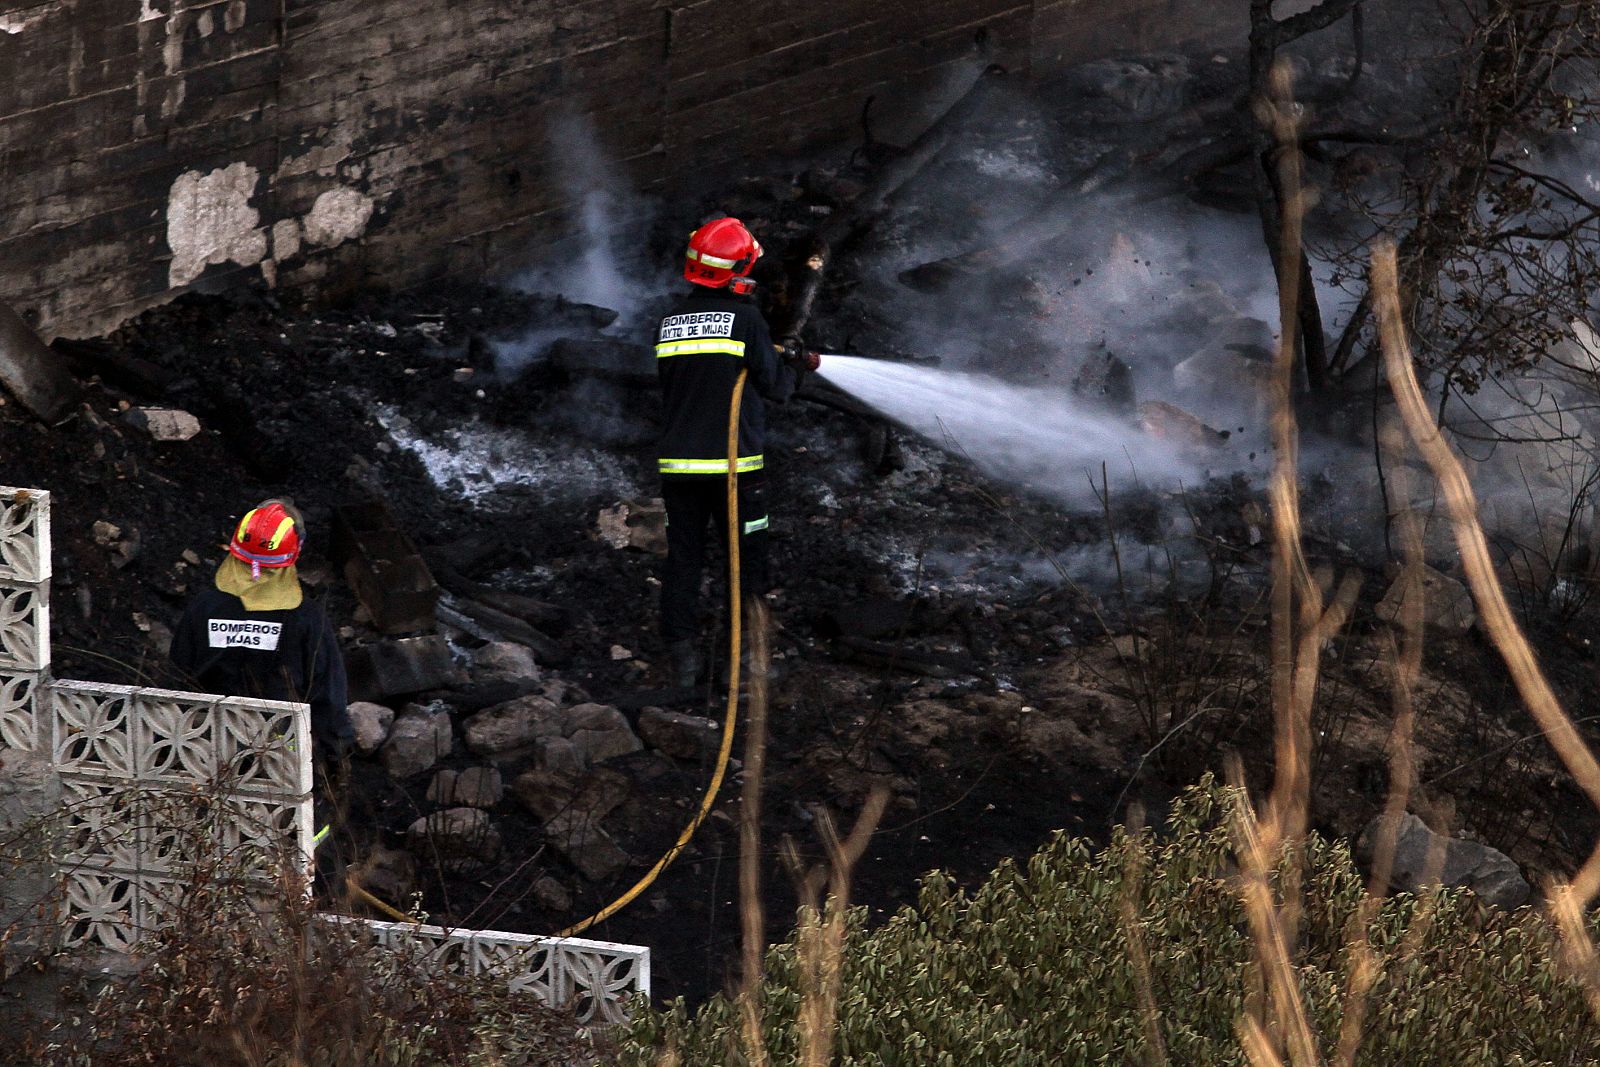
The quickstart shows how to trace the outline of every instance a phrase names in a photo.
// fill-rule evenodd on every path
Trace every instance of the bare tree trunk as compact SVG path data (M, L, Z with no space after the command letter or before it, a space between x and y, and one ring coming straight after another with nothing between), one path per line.
M1296 147L1277 144L1264 122L1257 122L1250 133L1259 165L1253 170L1263 234L1280 292L1291 282L1300 292L1294 339L1296 359L1304 369L1307 387L1313 397L1326 396L1331 384L1322 315L1313 282L1309 259L1302 246L1298 250L1296 263L1284 263L1279 250L1285 192L1276 179L1279 152L1300 150ZM1360 9L1361 0L1327 0L1306 12L1282 21L1272 16L1272 0L1250 0L1249 100L1259 119L1270 100L1270 83L1279 48L1307 34L1329 26ZM1358 47L1356 75L1359 75L1361 26L1354 26ZM1354 86L1354 75L1346 90Z

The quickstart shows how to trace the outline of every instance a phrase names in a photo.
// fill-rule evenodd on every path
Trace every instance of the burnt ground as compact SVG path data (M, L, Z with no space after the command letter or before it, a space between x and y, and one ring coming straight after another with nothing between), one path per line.
M776 845L787 838L815 857L814 805L849 823L873 782L891 787L893 802L856 875L855 897L879 914L914 900L917 877L938 867L970 885L1005 857L1025 857L1058 828L1100 840L1136 801L1156 816L1173 792L1236 752L1256 783L1270 775L1270 732L1265 710L1264 544L1218 551L1202 588L1087 586L1055 574L1047 554L1106 542L1106 520L994 487L962 464L906 439L904 470L879 475L861 454L872 437L854 417L797 400L777 415L774 484L777 656L764 830L769 930L785 930L796 899ZM617 411L637 414L640 440L585 439L569 421L579 382L504 397L487 368L467 378L472 338L522 328L531 301L508 291L466 286L364 298L344 308L288 309L263 296L189 298L148 314L105 343L105 352L137 356L169 376L159 400L195 413L207 429L190 442L155 443L120 410L155 398L101 379L90 383L83 410L66 424L45 430L7 405L0 413L8 480L54 492L56 563L55 663L58 676L182 686L163 660L164 628L175 624L188 592L208 578L231 518L261 496L289 492L306 508L313 532L306 570L353 644L377 639L324 556L331 507L382 498L423 547L487 544L472 577L539 596L572 612L560 641L572 662L550 672L585 697L635 710L663 685L653 630L655 556L608 546L594 535L596 512L623 497L649 495L649 393L605 388ZM1424 789L1473 831L1535 869L1560 868L1585 847L1595 820L1525 736L1535 733L1476 634L1430 646L1430 684L1449 689L1437 737L1425 740ZM447 875L422 862L423 908L437 920L538 933L553 931L612 899L670 843L709 776L710 760L673 760L649 749L611 761L633 781L629 798L604 824L636 862L607 883L591 883L541 843L540 822L510 795L492 813L509 846L495 864ZM722 986L737 947L737 779L690 848L644 897L590 935L653 947L658 992L699 997ZM1372 571L1356 621L1334 655L1320 730L1318 824L1353 835L1382 802L1387 707L1371 605L1386 583ZM442 488L378 421L375 411L436 433L466 426L515 430L493 462L553 471L549 480L472 505L448 481ZM347 843L404 844L406 827L427 810L428 775L393 783L376 760L356 760ZM1214 545L1248 546L1253 491L1235 480L1190 495L1204 506L1201 535ZM830 636L861 602L918 606L874 635L914 661L901 665L842 649ZM1577 624L1545 639L1553 671L1581 709L1593 666ZM554 909L531 885L550 874L571 894L570 908ZM1122 529L1161 525L1149 501L1129 501ZM440 691L407 699L445 701L461 719L482 696ZM1211 708L1146 760L1141 755L1204 700ZM110 545L97 544L93 525L103 519L123 531ZM446 767L480 763L458 743Z
M763 860L769 932L782 935L796 899L778 847L786 839L814 859L819 807L848 825L875 784L890 789L889 808L855 876L855 897L878 914L914 900L918 876L938 867L970 885L1006 857L1025 857L1058 829L1102 840L1136 802L1156 820L1173 792L1236 756L1253 786L1272 775L1266 662L1264 494L1242 475L1179 491L1119 491L1107 508L1072 506L993 483L964 461L836 408L799 399L775 414L771 470L776 634ZM304 575L340 624L347 647L380 640L326 555L333 507L381 499L419 546L481 583L538 597L566 610L561 666L541 665L541 682L629 713L651 703L721 714L666 695L653 624L659 559L647 551L610 548L595 532L600 509L652 496L653 389L559 372L546 352L551 339L626 340L629 326L549 296L459 281L406 293L367 292L339 305L301 306L262 290L191 296L145 314L104 340L63 345L88 382L83 408L62 426L40 427L11 404L0 409L5 482L50 489L55 503L55 670L59 676L181 687L163 653L188 594L209 580L231 520L260 497L291 494L312 524ZM1566 868L1589 848L1598 820L1546 756L1486 642L1475 632L1428 645L1417 807L1512 854L1532 874ZM590 881L545 842L540 822L511 792L490 814L507 845L496 861L449 873L419 856L422 908L437 921L546 934L588 914L631 884L673 840L710 776L710 759L674 759L649 748L608 762L628 779L627 798L603 823L633 861L607 881ZM1348 527L1372 521L1338 512L1339 486L1308 474L1308 545L1315 562L1364 579L1353 623L1330 646L1317 722L1315 823L1328 832L1354 836L1383 803L1389 710L1383 627L1372 611L1389 580ZM699 998L722 987L737 952L737 775L690 847L646 895L588 936L652 946L657 992ZM660 212L664 221L696 217L715 202L753 222L769 248L762 275L775 319L784 315L784 268L803 252L802 235L849 194L848 165L758 177ZM341 849L405 845L407 826L428 811L428 773L396 783L374 759L355 761ZM869 257L839 266L809 334L820 346L896 352L892 317L873 302ZM1574 710L1590 706L1594 618L1578 609L1534 616L1549 669ZM155 442L128 417L144 404L185 409L205 430L187 442ZM1044 360L1026 311L1038 288L1006 287L994 298L1020 326L1006 351L1034 369ZM440 703L458 722L506 692L474 682L386 701ZM683 226L663 221L651 237L654 265L670 269ZM478 765L458 735L446 768ZM521 756L503 766L508 785L532 760ZM531 358L520 375L504 369L519 351ZM463 664L479 642L454 636Z

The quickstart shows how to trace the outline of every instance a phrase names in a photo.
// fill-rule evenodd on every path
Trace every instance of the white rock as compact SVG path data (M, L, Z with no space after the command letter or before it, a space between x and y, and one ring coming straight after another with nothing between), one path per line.
M530 745L538 738L561 736L563 715L553 702L541 696L530 695L488 708L473 715L464 722L463 729L468 749L480 755L497 755Z
M395 719L394 710L379 704L359 701L349 704L348 711L354 731L354 743L358 752L369 756L378 751L389 737L389 733Z
M502 836L484 811L470 807L457 807L434 813L411 824L407 832L408 846L413 853L426 857L436 855L447 869L458 871L476 866L478 862L492 860L501 852Z
M154 440L168 442L189 440L199 434L202 428L197 418L188 412L176 409L139 407L129 412L126 418L130 423L145 430Z
M492 642L473 653L473 663L476 670L515 679L538 678L540 674L534 655L527 647L513 642Z
M447 806L461 806L477 808L491 808L500 802L504 794L503 779L498 769L491 767L473 767L460 771L445 769L437 772L427 791L427 800Z
M408 778L431 769L439 759L449 754L453 746L453 731L449 713L434 711L412 704L396 720L387 742L383 747L381 757L391 777L398 779Z
M1423 599L1423 620L1426 629L1443 636L1459 637L1472 628L1477 618L1471 594L1463 583L1424 565L1419 583L1404 572L1396 579L1376 608L1376 615L1385 622L1398 623L1402 606L1409 597L1420 594Z

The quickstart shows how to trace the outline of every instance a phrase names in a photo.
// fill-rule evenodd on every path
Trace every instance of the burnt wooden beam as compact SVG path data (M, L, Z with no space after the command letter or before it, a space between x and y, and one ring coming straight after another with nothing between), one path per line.
M560 666L571 660L566 650L548 636L522 620L477 601L456 596L441 599L436 611L440 621L486 640L501 638L524 646L531 650L539 663L550 666Z
M526 595L500 589L468 578L438 554L426 554L439 583L456 596L472 600L518 619L541 631L560 634L571 624L570 612L563 607Z
M107 384L147 400L161 400L176 376L146 359L123 351L104 341L57 338L48 345L52 351L64 357L78 378L97 376Z
M963 653L948 653L923 650L910 646L846 635L838 638L833 643L833 649L840 658L866 666L900 671L920 676L947 679L980 673L980 668L970 656Z
M47 424L58 423L74 410L80 395L79 385L67 370L59 356L46 346L30 326L4 302L0 302L0 384L31 414Z

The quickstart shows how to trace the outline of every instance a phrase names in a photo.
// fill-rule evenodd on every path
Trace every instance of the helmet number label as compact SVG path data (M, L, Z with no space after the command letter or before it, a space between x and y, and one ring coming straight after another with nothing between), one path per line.
M278 647L283 624L275 622L261 622L246 620L210 619L208 623L208 641L211 648L240 647L274 652Z
M703 338L732 338L735 316L734 312L700 312L668 316L662 320L659 338L662 342Z

